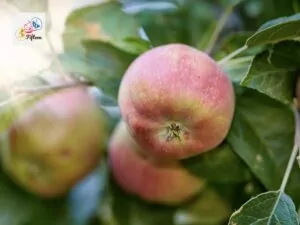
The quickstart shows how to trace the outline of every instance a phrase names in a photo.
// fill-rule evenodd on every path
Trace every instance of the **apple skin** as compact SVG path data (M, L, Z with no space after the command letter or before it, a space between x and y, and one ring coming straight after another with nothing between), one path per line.
M66 89L50 94L43 98L23 113L13 124L8 130L7 135L8 148L4 158L4 167L12 179L18 184L28 191L41 196L49 198L63 195L68 191L80 180L93 170L99 163L104 152L105 145L108 139L106 132L106 124L101 112L95 101L88 93L86 87L75 87Z
M232 83L229 78L221 69L214 60L204 53L187 45L179 44L167 44L167 45L156 47L144 53L135 60L129 67L124 75L119 88L119 104L122 117L128 125L131 134L141 147L149 150L154 156L163 158L176 159L182 159L197 155L217 147L225 138L229 131L234 114L235 106L235 97Z
M172 205L177 205L189 200L198 193L205 187L205 181L202 179L191 174L177 161L159 161L149 155L143 154L145 151L141 151L136 143L129 133L125 124L122 120L117 126L111 137L109 147L109 163L113 177L117 184L126 192L136 196L148 202L157 204Z

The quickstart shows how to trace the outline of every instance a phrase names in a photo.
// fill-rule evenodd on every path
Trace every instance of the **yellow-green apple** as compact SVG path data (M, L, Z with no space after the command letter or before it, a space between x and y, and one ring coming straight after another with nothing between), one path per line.
M168 44L149 50L134 60L125 73L120 85L119 94L119 101L122 117L128 125L130 133L135 139L139 145L148 150L154 155L158 157L165 158L182 159L199 154L212 149L219 145L226 137L230 128L234 113L235 105L235 97L232 83L229 78L215 61L206 54L196 49L186 45L180 44Z
M205 181L202 179L191 174L177 161L161 161L154 158L141 150L128 131L125 123L122 120L115 129L111 137L109 144L109 163L114 179L119 186L128 193L139 197L148 202L160 204L173 205L179 204L190 199L202 190L205 185Z
M100 161L107 140L106 125L102 112L99 107L85 87L73 87L50 94L41 99L20 115L7 132L7 148L4 152L4 167L14 181L29 191L44 197L56 197L64 194L81 179L97 166Z

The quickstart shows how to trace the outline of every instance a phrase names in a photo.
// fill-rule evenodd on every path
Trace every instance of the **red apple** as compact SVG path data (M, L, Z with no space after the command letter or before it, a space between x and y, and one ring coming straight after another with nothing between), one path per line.
M46 197L54 197L65 194L71 187L85 176L99 164L107 140L106 127L102 113L94 100L88 93L86 88L77 87L62 90L46 96L39 101L23 113L13 124L8 131L7 136L8 147L4 154L4 164L7 171L15 181L30 192Z
M131 135L135 138L139 145L148 150L155 156L165 158L181 159L196 155L212 149L219 145L226 137L230 128L234 113L235 103L234 91L233 86L229 78L221 69L216 62L206 54L189 46L181 44L170 44L158 47L150 50L138 57L130 66L122 79L119 91L119 101L122 117L128 125Z
M180 204L181 203L188 200L197 194L204 186L204 181L201 179L191 174L176 161L162 162L157 161L149 155L142 154L143 152L139 148L130 135L124 122L120 122L111 137L109 148L109 159L111 171L116 182L121 188L127 192L140 197L142 199L149 202L170 205Z

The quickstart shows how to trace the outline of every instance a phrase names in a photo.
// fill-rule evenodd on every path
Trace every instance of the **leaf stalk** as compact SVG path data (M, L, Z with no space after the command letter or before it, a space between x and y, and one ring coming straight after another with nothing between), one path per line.
M298 140L297 140L300 134L299 131L299 114L297 110L295 109L294 108L295 122L295 136L293 149L287 166L282 182L279 191L283 193L284 193L292 170L297 156L299 147L298 144Z

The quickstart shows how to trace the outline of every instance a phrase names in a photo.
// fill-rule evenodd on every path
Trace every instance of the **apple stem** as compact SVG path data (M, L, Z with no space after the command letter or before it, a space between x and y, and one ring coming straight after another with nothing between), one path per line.
M249 46L245 45L244 46L236 50L228 55L222 59L217 62L219 63L217 64L222 65L226 63L230 60L238 55L248 49L248 47Z

